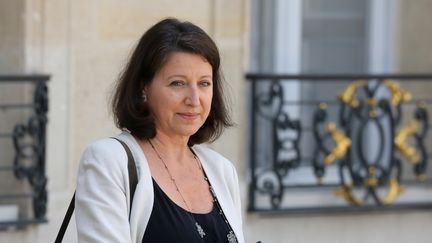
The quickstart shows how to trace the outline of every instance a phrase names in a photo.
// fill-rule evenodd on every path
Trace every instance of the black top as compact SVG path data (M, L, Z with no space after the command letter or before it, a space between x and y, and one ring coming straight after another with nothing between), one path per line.
M153 178L154 196L154 202L152 212L146 229L144 235L142 243L176 243L180 242L197 243L224 243L228 242L227 235L229 231L228 227L219 213L219 209L214 202L212 211L206 214L191 213L174 203L163 191ZM201 238L196 226L195 223L198 223L202 228L205 234L203 238Z

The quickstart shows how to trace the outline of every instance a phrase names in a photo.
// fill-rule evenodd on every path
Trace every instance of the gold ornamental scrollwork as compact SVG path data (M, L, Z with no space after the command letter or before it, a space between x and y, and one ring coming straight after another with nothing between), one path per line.
M339 100L353 108L356 108L359 104L358 98L357 100L355 97L355 95L358 89L365 86L366 85L366 81L364 80L357 80L352 82L343 90L344 91L338 93L337 96L337 97Z
M339 127L333 122L327 122L327 103L320 103L314 119L314 130L318 143L317 151L313 161L318 183L322 184L326 166L332 165L338 161L341 183L339 187L335 190L335 194L350 204L363 207L373 201L379 205L387 205L393 203L405 189L400 184L402 168L402 161L394 155L395 151L400 154L414 165L414 170L418 180L425 180L424 170L427 157L424 142L428 126L428 120L424 102L419 104L415 114L415 119L398 130L402 117L401 105L406 102L411 101L412 97L411 93L401 88L399 84L392 80L375 79L377 80L354 80L341 91L336 94L341 106L339 113ZM375 156L369 156L369 147L377 145ZM377 137L377 142L365 145L365 137L368 141ZM328 148L325 142L333 142L333 147ZM409 144L411 138L415 139L415 145ZM393 143L393 148L387 150L389 144ZM369 129L371 125L374 129ZM352 153L348 152L352 149Z
M360 206L366 205L365 204L364 200L359 199L355 196L353 192L353 188L352 184L348 183L345 185L343 185L337 188L334 192L336 196L341 198L353 205ZM399 185L399 184L396 178L391 178L388 183L387 193L386 194L383 198L381 202L385 205L388 205L394 202L398 196L402 194L405 190L405 188Z
M360 206L364 205L364 202L361 200L356 198L353 194L352 190L353 188L352 184L346 184L337 188L334 193L337 197L343 198L344 200L353 205Z
M396 134L394 141L395 146L398 152L399 152L405 157L413 164L419 163L418 162L420 158L415 148L409 145L407 141L409 137L410 137L417 132L419 127L418 122L412 120Z
M402 89L399 84L392 80L384 80L383 83L389 90L391 94L391 96L390 101L393 106L398 106L401 102L406 101L410 101L412 97L411 93Z
M345 135L343 131L342 131L337 128L335 123L331 122L330 122L326 124L325 129L327 133L331 136L335 144L335 145L329 154L327 154L324 158L324 162L326 165L330 165L332 163L336 160L341 158L344 157L347 151L351 145L351 140Z
M378 186L378 180L376 174L376 168L374 166L370 166L368 169L368 176L366 180L366 187L374 188Z
M401 194L405 191L404 187L400 186L398 182L395 178L393 178L389 180L388 187L388 191L384 198L382 200L383 204L390 204Z
M375 98L370 98L366 100L366 104L370 107L369 116L370 118L374 118L378 115L377 114L376 108L378 104L378 100Z

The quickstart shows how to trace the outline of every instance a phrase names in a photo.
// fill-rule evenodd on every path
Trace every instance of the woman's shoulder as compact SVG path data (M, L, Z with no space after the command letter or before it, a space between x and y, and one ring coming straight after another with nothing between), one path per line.
M96 140L90 143L86 146L85 151L91 150L89 151L94 152L100 152L104 154L109 154L109 155L113 154L117 154L119 150L123 149L122 148L121 144L116 140L114 138L110 137L111 138L104 138Z
M125 151L121 143L113 138L103 138L94 141L87 145L82 155L81 159L81 163L94 163L113 164L113 163L117 164L127 161L127 156Z

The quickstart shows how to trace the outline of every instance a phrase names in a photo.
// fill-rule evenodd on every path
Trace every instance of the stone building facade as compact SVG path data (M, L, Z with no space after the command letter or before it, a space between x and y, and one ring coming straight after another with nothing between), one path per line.
M170 16L190 21L200 26L214 38L222 54L222 66L227 85L227 92L231 98L232 112L236 126L226 131L224 135L211 146L234 162L239 174L244 208L247 200L247 127L248 123L247 102L248 87L243 75L249 70L250 54L251 12L251 2L247 0L183 0L179 1L161 0L130 1L102 0L0 0L0 73L46 73L52 75L49 83L50 99L46 171L49 179L48 223L29 227L25 229L0 231L0 242L52 242L57 231L75 186L76 173L80 155L86 145L96 139L118 133L109 114L108 102L113 85L131 50L144 31L160 19ZM432 237L429 227L432 223L431 211L353 215L311 215L307 216L267 215L248 213L244 210L244 230L247 242L317 242L395 242L429 242ZM397 28L394 32L394 53L397 70L408 72L426 72L432 68L432 30L429 25L431 18L432 0L394 0ZM64 242L76 242L73 221Z

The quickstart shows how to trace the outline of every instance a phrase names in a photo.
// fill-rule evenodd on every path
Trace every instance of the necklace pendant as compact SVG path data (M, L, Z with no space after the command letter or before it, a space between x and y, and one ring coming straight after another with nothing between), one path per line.
M198 222L195 222L195 225L197 229L197 231L201 238L204 238L205 234L206 235L204 231L200 225L199 226Z
M228 242L231 243L237 243L237 240L235 235L233 231L231 230L227 236Z

